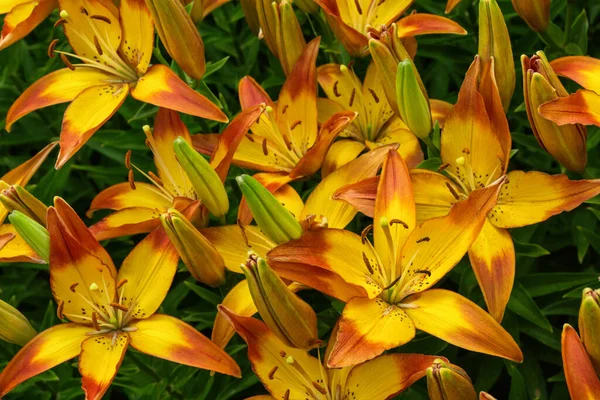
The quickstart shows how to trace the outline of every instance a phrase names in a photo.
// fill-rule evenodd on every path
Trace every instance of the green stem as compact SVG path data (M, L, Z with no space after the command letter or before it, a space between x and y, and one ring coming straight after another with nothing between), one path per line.
M426 136L428 137L422 138L423 141L434 156L439 156L439 150L434 144L430 136Z

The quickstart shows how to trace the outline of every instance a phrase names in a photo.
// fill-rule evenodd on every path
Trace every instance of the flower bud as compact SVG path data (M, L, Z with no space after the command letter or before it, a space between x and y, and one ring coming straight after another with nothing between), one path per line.
M427 383L429 396L431 400L477 400L477 394L469 377L465 371L459 367L453 364L447 363L440 359L436 359L431 367L427 369Z
M521 56L524 84L524 96L527 113L532 130L541 147L553 157L571 171L582 172L585 168L587 161L587 131L584 126L577 124L560 126L540 115L538 110L540 105L560 97L567 97L568 93L553 70L545 55L542 51L538 51L535 55L530 58L525 55Z
M322 343L318 338L317 325L317 316L310 306L293 293L290 289L269 266L264 259L260 258L255 254L251 253L246 263L242 268L248 282L248 286L253 300L262 319L275 335L284 343L289 346L307 350L317 347Z
M372 28L369 32L369 49L378 72L378 76L381 80L384 91L390 105L397 116L401 117L399 109L399 100L396 95L396 83L399 64L402 60L408 60L412 67L414 75L423 96L429 101L426 91L419 74L409 54L397 34L397 26L393 24L388 28L382 27L382 31L377 31Z
M505 20L500 8L495 0L480 0L479 7L479 44L478 53L484 64L488 62L492 56L495 61L495 75L503 107L505 112L508 110L512 96L514 92L516 81L516 75L509 33L506 25Z
M161 215L160 219L163 227L179 254L181 258L195 279L208 285L214 287L218 286L224 282L225 278L225 266L223 258L213 245L201 234L183 214L174 209L169 209L167 213Z
M294 0L294 4L296 4L300 10L301 10L306 13L314 13L318 11L319 10L319 6L317 4L314 0Z
M247 23L251 31L256 35L260 35L260 30L261 30L258 18L258 14L255 0L240 0L240 4L245 17Z
M168 52L186 74L195 79L201 79L204 74L206 68L203 42L197 29L193 21L180 0L145 0L146 4L151 12L157 31L163 44Z
M300 237L303 231L299 223L289 211L263 186L255 179L248 175L242 175L235 178L243 194L257 224L267 237L277 244L281 244Z
M583 296L579 314L579 328L581 339L593 365L596 373L600 374L600 290L594 290L587 288L583 290Z
M430 105L428 100L421 90L412 62L408 59L405 59L398 64L396 82L396 94L400 115L402 119L412 132L419 138L424 139L428 137L432 129L432 122Z
M40 224L45 225L46 223L46 213L48 207L19 185L12 185L3 189L0 193L0 201L8 211L19 211L26 215Z
M37 333L23 314L9 304L1 300L0 301L0 339L5 341L23 346L34 337Z
M49 262L50 240L49 234L46 228L22 212L18 211L12 211L9 215L9 220L17 232L23 239L39 256L43 260L47 263Z
M178 137L174 142L174 148L178 161L186 173L199 199L215 217L219 217L223 216L229 211L229 202L225 188L218 174L208 162L182 137Z
M291 4L288 0L283 0L279 3L271 0L257 0L256 5L259 23L265 42L271 51L279 60L286 75L290 73L306 46L306 42L303 35L302 30L296 16Z
M550 0L512 0L513 7L517 13L529 26L533 30L540 33L546 31L550 18Z

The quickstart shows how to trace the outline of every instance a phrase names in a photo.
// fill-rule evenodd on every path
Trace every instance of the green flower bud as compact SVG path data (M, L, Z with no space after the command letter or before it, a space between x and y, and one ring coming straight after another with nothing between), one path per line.
M1 300L0 301L0 339L5 341L23 346L34 337L37 333L23 314L9 304Z
M41 259L48 263L49 261L50 239L49 234L46 228L22 212L18 211L12 211L9 215L9 220L17 232L30 247L39 255Z
M581 339L593 365L597 373L600 374L600 290L593 290L587 287L583 292L583 296L579 313L579 328Z
M419 84L416 74L414 66L409 59L405 59L398 64L396 79L396 94L400 115L402 119L413 133L419 138L424 139L428 137L433 128L429 101L423 93Z
M431 367L427 369L427 383L429 396L431 400L477 400L477 394L469 377L465 371L459 367L453 364L447 363L440 359L436 359Z

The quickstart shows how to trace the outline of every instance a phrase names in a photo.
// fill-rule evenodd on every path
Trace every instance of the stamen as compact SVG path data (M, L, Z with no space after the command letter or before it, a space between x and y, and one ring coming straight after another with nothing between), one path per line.
M92 19L97 20L99 20L105 22L110 25L111 24L111 20L108 18L104 16L100 15L93 15L89 17Z
M424 274L428 276L426 277L430 277L433 274L430 271L426 270L416 270L415 273Z
M408 224L407 224L401 220L397 219L392 219L389 223L390 226L393 226L394 224L398 224L402 225L405 229L409 229L409 228Z
M100 326L98 322L98 314L94 312L93 314L92 312L92 322L96 331L100 331Z
M448 188L450 192L456 200L460 200L460 196L458 194L452 186L452 185L447 182L445 182L446 187Z
M245 135L247 139L251 142L255 142L255 140L252 136L251 134L247 133Z
M75 70L75 68L71 62L70 62L65 54L61 53L60 54L61 60L62 60L66 67L70 69L71 70Z
M136 186L134 180L134 173L133 169L130 169L128 173L128 181L132 190L136 190Z
M367 226L366 226L361 233L361 240L362 244L365 244L367 240L367 236L373 228L373 225L371 224Z
M327 394L327 391L320 385L316 382L313 381L312 384L321 394Z
M379 103L379 98L376 94L376 92L372 89L370 88L368 89L371 94L373 97L376 103Z
M430 238L428 237L424 237L424 238L417 240L416 243L429 242L430 240Z
M95 36L94 37L93 39L98 55L102 56L103 54L103 52L102 47L101 47L97 37Z
M63 311L64 307L64 301L60 300L58 301L57 310L57 317L62 320L63 319L64 319Z
M85 7L81 6L80 8L80 12L86 15L87 16L89 16L89 14L87 10L86 11Z
M49 58L54 58L55 55L54 50L56 46L59 41L59 39L54 39L49 45L47 53Z
M333 86L333 90L334 94L336 97L340 97L341 95L341 94L338 89L338 87L339 81L335 81L334 85Z
M352 88L354 89L352 90L349 102L349 107L352 107L356 93L356 88Z
M66 19L60 18L62 19L57 20L54 25L54 28L56 28L63 25L63 24L67 23Z
M164 184L162 180L155 174L151 171L149 171L148 174L159 186L164 187Z
M138 328L136 327L122 327L120 330L124 332L134 332L138 330Z
M127 169L131 170L131 161L132 149L128 150L125 156L125 165Z
M293 122L291 126L290 125L290 130L294 130L297 126L301 125L302 121L300 120Z
M283 400L289 400L290 394L290 389L286 389L286 392L284 393Z
M77 282L75 283L73 283L69 288L71 292L75 293L75 288L80 284Z
M268 154L267 142L266 137L264 140L263 138L262 145L262 150L264 155L267 156Z
M450 165L450 163L444 163L446 164L442 164L438 169L437 172L441 172L448 168Z
M246 234L244 225L242 223L238 218L236 222L239 227L244 241L246 245L246 247L250 248L252 247L249 242Z
M362 253L363 261L367 268L370 274L373 275L374 273L374 271L370 263L368 258L365 253Z
M285 114L289 106L287 103L282 109L282 114Z
M121 304L112 302L110 304L111 308L112 307L120 310L125 312L129 311L129 308Z
M125 284L128 282L128 279L122 279L122 280L118 282L117 287L117 289L119 289Z
M277 370L278 370L278 368L276 365L274 368L269 371L268 376L269 379L272 380L274 379L274 375Z
M363 13L362 9L360 5L360 1L358 0L354 0L355 5L359 14L360 15L364 14Z

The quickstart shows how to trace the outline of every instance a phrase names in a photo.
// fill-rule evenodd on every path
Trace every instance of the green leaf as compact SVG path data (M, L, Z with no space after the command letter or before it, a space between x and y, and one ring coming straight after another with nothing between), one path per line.
M507 307L518 315L541 328L550 332L554 331L550 323L541 311L531 296L523 286L523 285L517 282L514 286Z
M206 69L203 77L202 78L204 79L221 69L226 64L230 57L228 56L227 56L216 62L208 62L206 65Z
M581 50L582 54L587 54L588 44L588 32L589 24L587 14L585 9L583 9L580 14L576 17L571 26L571 31L568 40L570 43L567 47L571 44L575 45Z
M527 398L527 389L524 378L516 366L507 362L506 363L507 370L512 379L510 391L509 396L509 400L521 400Z
M523 243L518 241L513 238L514 243L515 247L515 251L517 255L535 258L547 255L551 254L549 251L538 245L533 243Z
M442 163L441 159L437 157L433 157L426 160L420 163L417 167L417 168L430 170L432 171L436 171L441 167Z
M591 282L597 281L598 275L595 273L578 273L559 272L555 273L534 273L521 278L518 280L533 298L564 291L580 285L587 284Z
M184 281L184 283L190 290L196 294L201 298L206 301L216 306L222 302L222 299L216 294L204 287L188 281Z

